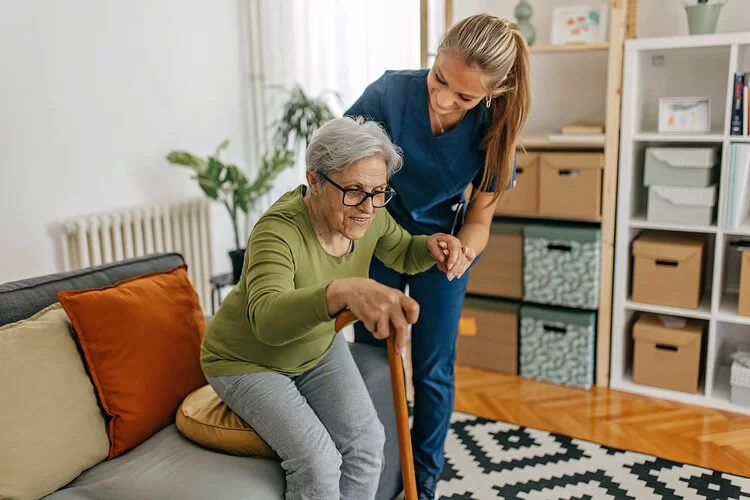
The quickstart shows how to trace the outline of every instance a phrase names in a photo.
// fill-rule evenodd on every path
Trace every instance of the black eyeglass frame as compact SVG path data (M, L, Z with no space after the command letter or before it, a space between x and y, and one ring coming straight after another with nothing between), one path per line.
M358 206L365 202L368 198L372 199L373 208L383 208L390 202L397 193L394 189L390 188L384 191L378 191L368 192L361 189L349 188L345 188L333 181L327 176L324 174L318 174L324 179L342 192L342 197L341 201L343 205L353 207ZM348 192L356 192L364 195L363 199L358 203L354 205L348 204L344 201ZM379 206L375 204L374 197L382 194L391 196L387 199L384 204Z

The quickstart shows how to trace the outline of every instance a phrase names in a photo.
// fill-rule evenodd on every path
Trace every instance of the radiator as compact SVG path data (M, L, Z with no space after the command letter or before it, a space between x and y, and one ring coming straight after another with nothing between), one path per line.
M200 298L204 311L210 311L210 300L211 254L209 204L207 198L196 198L177 202L138 206L115 211L96 213L68 219L61 223L60 239L64 270L73 270L161 252L177 252L182 254L188 266L189 277Z

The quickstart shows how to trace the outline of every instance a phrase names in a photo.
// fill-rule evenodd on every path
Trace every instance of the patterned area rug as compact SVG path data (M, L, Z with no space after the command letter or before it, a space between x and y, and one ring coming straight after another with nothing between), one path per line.
M452 415L452 425L446 443L446 461L438 492L442 500L527 499L549 500L558 499L574 500L625 499L641 500L656 499L750 499L750 479L662 459L653 456L611 448L598 444L544 431L491 420L457 412Z

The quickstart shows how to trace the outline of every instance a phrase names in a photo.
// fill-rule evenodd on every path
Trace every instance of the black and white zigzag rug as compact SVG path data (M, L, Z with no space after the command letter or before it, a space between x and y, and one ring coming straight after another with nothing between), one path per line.
M446 443L446 461L439 487L440 500L528 499L543 500L565 499L570 500L628 499L637 500L660 499L750 499L750 479L662 459L649 455L620 450L558 434L487 419L457 412L452 415L452 424Z

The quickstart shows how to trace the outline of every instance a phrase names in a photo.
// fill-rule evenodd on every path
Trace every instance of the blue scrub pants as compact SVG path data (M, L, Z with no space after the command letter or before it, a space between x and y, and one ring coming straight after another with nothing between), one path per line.
M373 257L369 277L383 284L403 291L408 283L409 295L420 304L420 315L417 323L413 325L411 334L414 395L414 422L412 428L412 440L417 483L422 484L430 477L438 476L442 471L444 460L444 444L449 428L454 399L454 369L457 334L469 273L465 272L461 279L449 280L435 265L428 271L412 276L399 274ZM386 345L384 341L376 340L359 321L355 326L355 342Z

